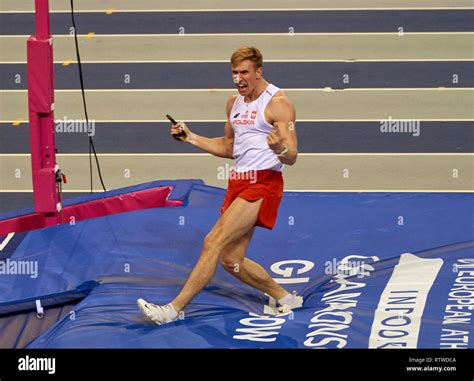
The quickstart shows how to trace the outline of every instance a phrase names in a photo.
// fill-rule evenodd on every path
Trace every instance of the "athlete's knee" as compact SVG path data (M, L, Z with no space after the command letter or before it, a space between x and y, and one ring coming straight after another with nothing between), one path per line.
M240 270L241 265L243 260L232 255L227 255L223 254L220 258L220 263L223 268L230 273L234 275L238 275L237 274Z
M223 248L227 245L232 241L232 237L230 236L228 231L223 226L217 225L206 235L204 240L204 244L207 249L213 251L217 250L217 251L221 252Z
M215 255L219 254L222 249L223 245L222 235L220 231L220 229L214 229L206 235L203 244L203 248L205 252L211 252L217 254Z

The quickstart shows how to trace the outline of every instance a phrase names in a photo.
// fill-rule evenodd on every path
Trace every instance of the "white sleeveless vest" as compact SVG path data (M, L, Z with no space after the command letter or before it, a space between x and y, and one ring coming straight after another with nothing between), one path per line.
M244 172L252 170L260 170L269 169L282 171L283 167L277 156L269 147L267 141L267 137L274 127L266 121L264 115L265 108L271 99L280 89L270 83L261 95L257 99L247 104L244 100L244 96L238 96L234 103L229 117L231 125L234 131L234 140L233 153L235 161L236 172Z

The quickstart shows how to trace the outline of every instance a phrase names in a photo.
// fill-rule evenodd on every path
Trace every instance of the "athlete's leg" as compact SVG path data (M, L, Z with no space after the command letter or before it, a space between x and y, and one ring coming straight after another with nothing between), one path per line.
M231 242L237 240L249 232L254 226L257 219L262 199L252 202L237 197L219 219L210 232L204 240L200 257L178 296L171 303L177 312L183 310L188 303L207 285L215 272L220 255L223 249Z
M289 293L277 283L273 279L263 267L257 263L245 257L246 251L255 229L255 227L239 239L228 244L222 251L220 261L223 268L231 274L243 282L270 295L277 300L281 299Z

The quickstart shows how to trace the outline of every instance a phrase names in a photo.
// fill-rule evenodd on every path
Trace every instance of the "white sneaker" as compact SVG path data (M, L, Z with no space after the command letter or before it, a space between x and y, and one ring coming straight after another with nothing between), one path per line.
M282 305L281 305L276 308L279 314L285 314L296 308L301 308L303 305L303 297L297 295L295 290L294 292L293 290L291 301Z
M156 304L146 302L145 300L141 298L137 300L137 304L142 313L150 320L154 322L155 324L159 325L177 320L178 316L168 303L162 306L154 305Z

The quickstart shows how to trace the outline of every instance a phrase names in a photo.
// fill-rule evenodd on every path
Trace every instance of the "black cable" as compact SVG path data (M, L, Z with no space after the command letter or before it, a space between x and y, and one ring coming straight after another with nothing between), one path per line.
M89 122L86 103L84 85L82 69L82 66L80 58L79 48L77 36L77 31L74 16L74 7L73 0L70 0L71 8L71 14L74 33L75 44L77 60L81 89L84 109L86 121L86 126L89 127ZM91 153L93 152L97 166L99 178L104 192L107 191L103 181L99 161L97 155L91 135L89 133L89 160L90 174L91 192L92 195L93 191L93 186L92 163L92 157Z

